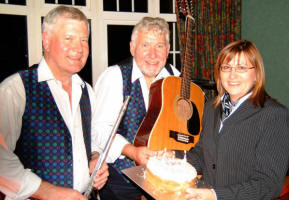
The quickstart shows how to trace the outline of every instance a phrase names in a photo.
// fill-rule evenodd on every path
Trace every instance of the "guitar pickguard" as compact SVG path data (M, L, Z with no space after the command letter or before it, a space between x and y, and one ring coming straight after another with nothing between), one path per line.
M191 101L191 103L193 110L193 114L191 118L187 121L187 128L189 133L193 135L198 135L200 132L200 116L197 108L195 104Z

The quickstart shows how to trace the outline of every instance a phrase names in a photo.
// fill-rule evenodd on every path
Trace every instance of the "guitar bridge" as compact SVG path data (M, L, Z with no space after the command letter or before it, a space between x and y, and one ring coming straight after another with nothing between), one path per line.
M178 133L180 132L170 130L170 134L169 137L174 139L175 141L187 144L190 143L194 143L194 137L183 133Z

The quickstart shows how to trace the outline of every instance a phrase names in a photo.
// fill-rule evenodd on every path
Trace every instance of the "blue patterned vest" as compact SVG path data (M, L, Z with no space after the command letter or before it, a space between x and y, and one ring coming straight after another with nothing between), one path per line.
M46 81L38 82L37 66L33 66L31 69L19 72L23 82L26 94L26 101L25 110L22 119L22 128L20 137L16 145L15 152L23 164L25 168L29 168L41 178L55 185L71 188L73 187L73 160L71 135L60 113L52 95L49 87ZM83 134L85 143L88 160L89 162L91 155L91 138L90 134L91 126L91 110L87 87L85 86L82 90L82 94L80 102L80 106L82 119Z
M133 145L133 142L139 127L145 116L146 112L142 91L140 83L138 79L132 83L131 81L132 71L132 59L119 65L122 74L123 82L123 97L130 95L131 97L125 113L121 122L119 128L117 132L123 136ZM134 161L126 157L123 159L118 159L113 163L113 167L121 174L121 170L128 168L134 167L135 165ZM167 64L165 68L166 68L171 75L173 74L172 68Z

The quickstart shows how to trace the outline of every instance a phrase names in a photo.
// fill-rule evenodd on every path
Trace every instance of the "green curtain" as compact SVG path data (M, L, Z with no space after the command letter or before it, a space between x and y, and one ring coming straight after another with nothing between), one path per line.
M195 27L192 33L192 80L202 80L210 82L214 81L214 67L218 54L223 47L232 41L237 40L241 38L241 0L176 0L177 27L179 36L179 42L181 54L181 62L183 65L183 60L185 37L185 15L186 10L191 10L192 17L195 19Z

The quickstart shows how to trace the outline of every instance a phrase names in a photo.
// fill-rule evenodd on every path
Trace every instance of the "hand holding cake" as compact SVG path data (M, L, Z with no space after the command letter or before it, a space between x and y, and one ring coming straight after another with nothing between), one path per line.
M213 190L206 188L188 188L186 191L185 200L216 200L216 195L215 195Z

